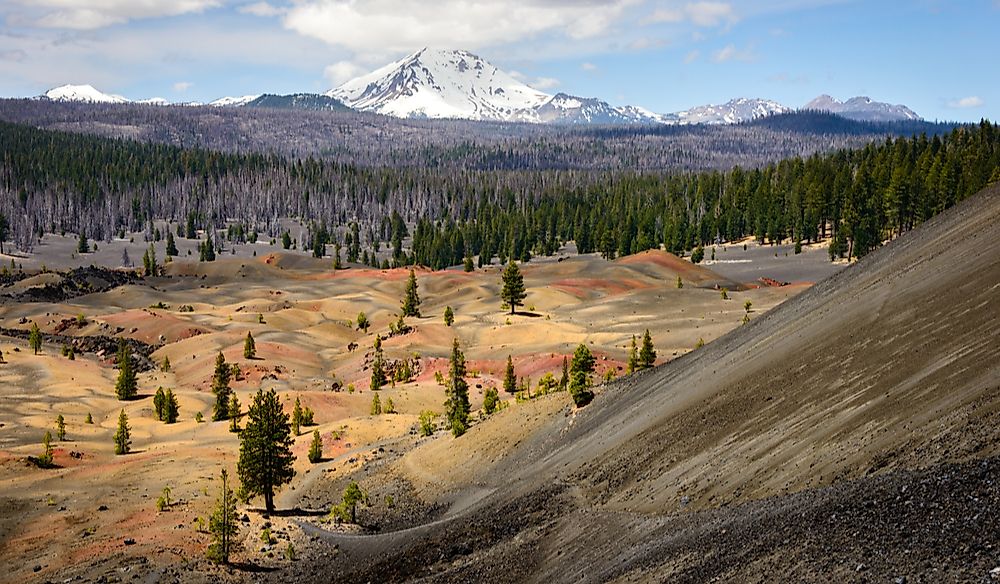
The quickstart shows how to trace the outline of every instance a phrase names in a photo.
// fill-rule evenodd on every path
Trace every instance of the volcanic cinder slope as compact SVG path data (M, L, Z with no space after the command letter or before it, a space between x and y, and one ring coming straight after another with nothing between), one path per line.
M1000 429L1000 301L1000 190L995 185L761 317L699 349L643 375L621 381L578 412L559 393L532 403L536 416L519 407L505 410L459 438L427 442L366 482L375 491L382 482L406 480L423 501L451 507L430 522L390 533L359 537L311 529L339 552L301 566L302 576L355 582L372 580L601 582L616 581L984 581L999 564L997 535L1000 531L997 446Z

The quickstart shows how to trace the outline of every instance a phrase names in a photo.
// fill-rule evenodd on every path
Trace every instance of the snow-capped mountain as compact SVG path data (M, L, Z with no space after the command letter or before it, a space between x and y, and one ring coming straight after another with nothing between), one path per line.
M100 91L89 85L64 85L48 90L38 98L43 99L48 99L53 101L70 102L97 103L128 103L129 100L119 95L107 94Z
M733 124L745 122L775 114L791 112L791 108L770 100L753 98L738 98L721 105L703 105L673 114L677 117L677 123L684 124Z
M237 107L244 106L262 96L259 93L254 95L249 95L233 97L226 97L220 98L209 103L208 105L216 107Z
M326 93L354 109L407 118L457 118L479 120L535 121L534 109L548 101L551 97L522 83L476 55L460 50L434 50L425 48L373 72L350 81Z
M601 100L594 98L584 98L561 93L557 93L542 104L534 108L534 122L570 125L590 124L613 125L642 124L652 124L661 122L655 115L640 108L616 108Z
M920 116L904 105L897 105L881 102L877 102L866 96L853 97L845 102L840 101L828 95L821 95L805 105L802 109L825 111L831 112L853 120L880 122L892 121L921 120Z

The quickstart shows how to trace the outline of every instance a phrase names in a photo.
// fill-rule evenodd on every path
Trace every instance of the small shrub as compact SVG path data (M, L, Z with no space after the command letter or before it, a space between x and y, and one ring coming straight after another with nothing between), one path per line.
M436 429L436 426L434 420L436 413L426 410L419 415L419 427L420 435L425 437L433 435Z

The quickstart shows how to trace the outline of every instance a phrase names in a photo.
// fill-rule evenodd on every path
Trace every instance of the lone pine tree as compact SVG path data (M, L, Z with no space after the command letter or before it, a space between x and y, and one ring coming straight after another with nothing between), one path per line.
M216 400L213 409L213 421L219 421L229 419L229 406L231 399L230 395L231 391L230 385L231 369L226 360L221 350L217 357L211 388Z
M122 339L119 343L117 358L119 373L115 388L117 396L119 400L127 400L134 399L138 393L136 374L132 362L130 345Z
M468 394L468 385L464 378L466 374L466 366L464 356L460 349L459 340L454 338L450 361L448 385L446 389L447 399L445 403L447 422L454 436L458 437L465 433L469 425L470 404Z
M511 315L515 314L516 308L523 303L526 297L526 293L522 275L516 263L512 259L502 274L502 280L501 301L510 307Z
M248 331L245 341L243 354L245 359L254 359L256 356L256 350L255 341L250 331Z
M594 372L595 366L595 359L586 345L581 343L576 350L570 368L570 377L569 390L574 401L577 407L582 407L588 404L594 397L591 388L591 382L590 375Z
M647 328L643 336L641 348L639 352L638 361L639 367L642 369L648 369L653 367L655 363L656 355L650 333Z
M292 479L294 475L293 465L294 459L291 449L293 443L288 415L284 412L277 395L273 388L266 391L258 389L247 415L247 423L240 435L240 450L238 466L238 474L244 490L250 496L260 495L264 497L266 511L271 514L274 510L274 490Z
M113 437L115 447L114 450L116 455L124 455L129 453L131 448L130 429L126 412L122 409L119 416L117 430Z
M420 312L419 308L421 301L418 294L417 287L417 282L414 270L411 268L408 278L401 305L402 309L402 316L409 317L420 317Z
M314 430L311 444L308 453L308 460L314 464L321 462L323 454L322 445L322 440L318 430Z
M29 334L29 344L35 355L38 355L41 349L42 343L42 339L40 330L37 324L33 322Z
M372 390L379 391L384 384L388 381L385 373L382 346L382 341L380 336L376 335L374 343L374 356L372 365L371 382L370 386Z
M514 367L511 356L509 354L507 361L503 383L503 388L506 393L513 394L517 392L517 380Z
M236 506L236 497L230 486L227 470L223 469L221 475L220 493L214 510L209 521L209 531L212 537L212 541L209 546L206 555L209 560L217 563L228 564L231 553L237 549L237 536L238 532Z

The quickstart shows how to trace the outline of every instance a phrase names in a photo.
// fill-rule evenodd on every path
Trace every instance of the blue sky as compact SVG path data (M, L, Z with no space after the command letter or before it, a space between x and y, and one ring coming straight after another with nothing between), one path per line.
M536 87L670 112L740 96L769 98L797 108L823 92L842 99L857 95L907 105L928 119L971 120L1000 118L1000 86L991 57L1000 55L1000 0L917 0L911 1L793 0L691 1L657 0L435 0L0 0L0 96L31 96L57 85L90 83L100 90L136 99L158 96L173 101L207 101L227 95L324 91L348 79L425 46L470 49Z

